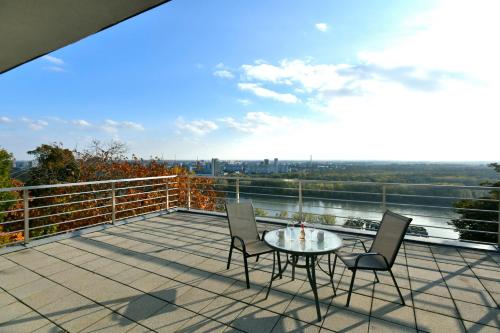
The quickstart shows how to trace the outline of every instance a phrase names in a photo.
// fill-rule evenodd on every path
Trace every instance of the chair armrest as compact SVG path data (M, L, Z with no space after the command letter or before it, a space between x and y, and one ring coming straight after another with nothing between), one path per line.
M237 236L232 236L232 242L234 247L234 242L235 240L239 240L239 243L240 241L242 247L242 251L245 253L247 252L246 249L245 243L243 239Z
M368 250L365 244L365 241L362 240L358 238L343 238L343 240L353 240L355 241L354 245L356 245L357 242L360 242L362 245L365 251L365 253L369 251Z
M363 253L359 255L356 259L355 263L354 268L358 268L359 261L364 257L373 256L379 256L383 258L385 263L387 267L388 268L389 268L389 264L386 258L381 254L377 252L366 252L368 253Z

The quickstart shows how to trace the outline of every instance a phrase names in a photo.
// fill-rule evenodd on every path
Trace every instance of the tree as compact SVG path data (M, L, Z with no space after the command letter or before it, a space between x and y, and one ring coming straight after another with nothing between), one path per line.
M0 148L0 188L11 187L12 183L11 181L10 174L12 168L13 158L12 154L5 150ZM11 202L3 202L5 201L14 199L13 197L13 193L7 192L0 192L0 218L0 222L2 222L4 218L4 214L2 212L8 210L11 205Z
M54 144L43 144L39 146L34 150L28 152L28 154L33 155L35 158L37 165L30 170L29 179L26 185L37 185L54 184L68 182L75 182L79 180L80 173L78 164L74 156L72 151L63 147L62 144L52 143Z
M499 223L499 208L500 190L490 190L489 195L473 200L461 200L455 203L458 212L461 216L457 219L452 220L452 224L456 227L460 235L460 239L493 243L498 242L498 235L496 234L499 230L498 221ZM485 186L500 187L500 181L493 183L489 182L480 184ZM495 171L500 173L500 164L496 163L488 165L496 170ZM485 233L475 231L484 231Z

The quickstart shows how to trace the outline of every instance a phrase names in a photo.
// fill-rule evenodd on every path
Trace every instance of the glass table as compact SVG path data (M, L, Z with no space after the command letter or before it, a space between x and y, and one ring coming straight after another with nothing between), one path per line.
M305 240L299 240L300 227L292 227L274 230L266 233L264 237L265 244L277 251L273 255L273 270L267 292L266 297L268 296L273 282L277 277L281 278L289 263L292 267L292 280L294 279L295 269L297 267L306 269L309 282L311 286L315 299L318 321L321 321L321 316L318 297L316 281L316 265L330 277L334 294L335 296L336 292L333 281L333 272L331 266L331 254L342 246L342 239L334 233L329 231L305 228ZM275 275L276 259L277 256L279 261L280 252L286 254L287 258L284 268L278 267L278 271ZM318 256L328 255L328 271L324 270L319 264ZM323 232L324 240L318 240L318 232ZM305 264L299 264L299 258L305 258Z

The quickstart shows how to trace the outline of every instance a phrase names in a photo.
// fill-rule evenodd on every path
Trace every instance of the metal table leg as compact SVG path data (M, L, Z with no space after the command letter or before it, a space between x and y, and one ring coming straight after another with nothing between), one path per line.
M309 281L315 298L316 307L318 319L318 322L322 321L321 320L321 316L319 302L317 290L316 279L315 271L316 261L315 262L316 258L315 256L306 256L306 268Z

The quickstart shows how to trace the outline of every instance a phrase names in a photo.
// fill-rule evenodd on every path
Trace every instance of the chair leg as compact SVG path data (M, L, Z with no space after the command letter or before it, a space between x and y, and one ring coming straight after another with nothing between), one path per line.
M373 271L374 275L375 273L376 283L380 282L377 274L375 270Z
M256 257L256 261L257 263L259 259L259 255L257 255Z
M397 290L401 300L403 306L404 305L405 305L404 299L400 291L399 287L395 278L393 274L391 269L389 269L389 271L391 275L392 279Z
M354 268L352 275L352 277L349 290L348 296L346 304L346 307L349 307L351 296L352 291L354 283L356 272L356 271Z
M244 259L245 273L247 289L251 288L250 287L249 278L248 268L247 257L245 253L244 255Z
M225 269L229 269L230 268L230 264L232 255L233 247L233 242L231 242L231 246L230 248L227 264L227 268Z

